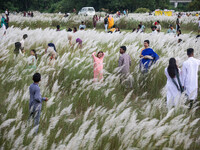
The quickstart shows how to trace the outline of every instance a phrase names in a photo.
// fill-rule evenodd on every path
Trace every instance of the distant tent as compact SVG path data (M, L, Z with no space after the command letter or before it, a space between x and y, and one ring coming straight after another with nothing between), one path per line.
M167 16L172 16L172 11L170 10L164 10L164 15Z
M158 9L156 10L155 11L155 16L158 16L163 14L163 11Z

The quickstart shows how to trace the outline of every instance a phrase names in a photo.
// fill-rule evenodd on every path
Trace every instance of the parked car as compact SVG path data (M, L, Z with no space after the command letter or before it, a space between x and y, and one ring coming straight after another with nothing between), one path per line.
M79 11L78 15L84 15L86 16L93 15L91 16L95 15L95 9L92 7L84 7Z

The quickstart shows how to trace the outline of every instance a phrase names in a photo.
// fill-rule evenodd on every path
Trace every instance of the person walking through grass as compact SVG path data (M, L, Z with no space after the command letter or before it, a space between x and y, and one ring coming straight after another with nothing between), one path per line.
M31 69L31 68L36 69L37 57L36 51L34 49L30 51L31 57L30 55L27 59L28 63L28 68Z
M108 21L108 29L111 29L114 25L114 20L112 16L110 15L109 14Z
M179 20L181 16L179 14L178 17L176 21L176 30L177 32L180 28L180 20Z
M84 31L86 28L86 26L84 22L82 21L80 25L79 26L79 30L83 29Z
M105 30L107 33L108 23L108 16L106 15L104 19L104 24Z
M21 45L21 51L24 55L25 51L25 42L28 37L28 35L26 34L24 34L22 40L20 41Z
M55 45L52 43L48 43L48 47L45 49L45 53L49 54L50 56L50 63L54 62L57 57L57 53Z
M141 57L140 64L140 68L142 72L143 73L147 73L149 69L152 65L154 63L159 59L159 56L152 50L154 49L149 48L149 44L150 44L149 40L145 40L144 43L144 50L143 48L140 54L140 59Z
M2 14L1 23L1 29L3 29L3 35L6 35L6 20L4 16Z
M103 65L104 53L101 51L99 51L96 56L96 52L93 52L92 55L94 62L94 71L93 69L94 75L94 82L101 81L103 80Z
M200 18L199 16L198 25L198 35L200 32Z
M174 26L170 25L168 31L167 29L167 33L173 34L171 33L175 34L176 32L176 30L172 27Z
M198 69L200 64L200 60L194 58L194 49L190 48L188 49L187 50L188 60L187 60L183 63L182 70L182 82L185 90L188 97L188 99L190 103L190 108L191 108L193 104L197 97L198 93Z
M94 15L93 18L93 26L95 30L96 28L96 24L98 20L98 19L97 15Z
M132 83L129 77L130 72L131 60L130 56L124 52L126 52L126 46L121 46L120 48L120 52L121 56L119 58L118 62L118 66L120 70L120 81L123 85L124 83L127 88L129 84L130 88L132 88Z
M180 73L180 69L177 67L176 60L175 58L170 58L168 67L166 68L165 69L165 74L167 78L167 82L166 86L167 90L167 107L169 111L173 106L177 106L178 105L181 94L183 92L183 88L180 78L181 80Z
M29 117L29 122L32 117L34 120L34 125L35 129L34 133L37 134L39 127L40 117L42 106L43 101L48 101L48 98L44 97L41 96L40 90L39 83L41 80L41 75L38 73L36 73L34 74L32 80L33 78L34 83L31 84L29 88L30 97L29 106L29 110L30 114Z

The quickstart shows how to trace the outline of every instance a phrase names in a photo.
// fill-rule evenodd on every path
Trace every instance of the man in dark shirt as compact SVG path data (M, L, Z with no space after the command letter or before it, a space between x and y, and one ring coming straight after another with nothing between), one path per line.
M108 16L105 16L104 21L105 30L107 33L108 21Z
M38 85L41 80L41 75L39 73L35 73L33 76L33 81L35 82L31 84L29 88L30 96L29 108L30 114L29 119L33 117L34 119L34 125L36 128L35 133L37 134L39 126L40 116L42 106L42 102L44 101L48 101L48 98L44 97L41 97L41 95L39 85Z
M179 20L181 16L179 14L178 17L176 21L176 30L177 32L180 28L180 21Z

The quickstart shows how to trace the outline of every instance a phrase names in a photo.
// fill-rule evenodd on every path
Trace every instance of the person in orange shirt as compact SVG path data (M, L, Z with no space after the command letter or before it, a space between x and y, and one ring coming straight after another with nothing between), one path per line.
M112 28L114 25L114 20L112 16L110 15L109 14L108 23L108 29Z

